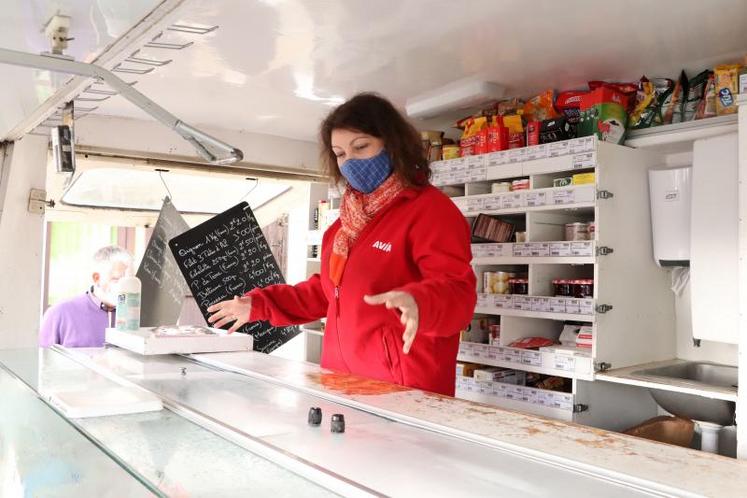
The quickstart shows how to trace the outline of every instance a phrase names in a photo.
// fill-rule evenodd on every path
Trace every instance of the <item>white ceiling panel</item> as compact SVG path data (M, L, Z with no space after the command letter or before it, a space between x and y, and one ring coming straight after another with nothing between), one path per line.
M636 80L642 75L675 77L683 66L691 74L720 62L740 59L747 50L747 2L740 0L687 1L675 0L632 0L609 2L535 0L531 2L512 0L376 0L186 0L165 22L219 28L205 35L166 31L160 40L175 43L194 43L184 50L142 49L138 56L173 61L145 75L126 78L138 81L138 89L190 124L314 140L320 119L337 103L361 90L379 91L403 108L406 99L462 78L476 76L505 85L508 95L528 96L550 86L559 89L583 88L589 79ZM118 96L101 103L98 113L146 119L142 112ZM101 4L138 5L145 11L151 2L104 2L91 0L86 3L88 11ZM29 16L16 14L15 20L33 26ZM26 39L29 29L14 29L14 36ZM76 56L83 59L91 48L76 48ZM118 19L133 19L135 12L112 17ZM24 0L11 0L19 12ZM30 2L45 6L54 2Z

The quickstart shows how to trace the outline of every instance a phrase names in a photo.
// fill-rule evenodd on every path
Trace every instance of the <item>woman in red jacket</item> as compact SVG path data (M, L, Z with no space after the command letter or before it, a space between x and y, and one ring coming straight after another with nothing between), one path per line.
M321 361L323 367L453 396L459 331L470 322L476 301L476 280L471 266L470 231L466 220L450 199L429 183L430 170L417 132L388 101L377 94L359 94L332 111L321 125L322 158L331 179L336 183L345 178L347 185L342 200L339 218L323 236L321 272L296 285L276 285L254 290L241 297L210 306L210 322L219 328L233 321L233 332L248 321L267 320L274 326L302 324L327 316Z

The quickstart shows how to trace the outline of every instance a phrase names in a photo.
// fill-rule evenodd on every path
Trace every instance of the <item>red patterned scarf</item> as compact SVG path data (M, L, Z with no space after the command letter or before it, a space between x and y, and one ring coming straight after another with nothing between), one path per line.
M330 261L330 278L337 287L340 283L350 248L368 223L384 208L390 204L399 193L403 191L405 187L397 175L393 174L379 186L376 190L369 194L365 194L357 191L348 186L343 195L340 212L341 226L335 236Z

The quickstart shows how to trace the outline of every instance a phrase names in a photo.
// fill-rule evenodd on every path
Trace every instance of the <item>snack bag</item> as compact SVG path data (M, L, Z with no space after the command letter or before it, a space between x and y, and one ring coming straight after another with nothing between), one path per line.
M682 121L682 110L684 101L684 97L687 93L687 89L688 81L685 72L683 70L671 93L662 106L662 110L663 124L667 124L678 123Z
M502 116L517 114L521 109L522 111L524 105L523 101L517 98L510 99L498 102L495 107L497 115Z
M503 123L502 116L493 116L492 122L487 131L487 152L494 152L508 149L509 140L508 133L508 128Z
M629 117L629 127L633 129L642 128L647 126L642 126L644 113L651 107L656 108L656 95L654 89L654 84L648 80L644 75L639 82L638 89L636 95L636 101L632 112Z
M566 91L558 94L555 104L556 109L564 116L569 124L576 126L580 119L580 104L582 96L590 93L586 91Z
M557 117L559 118L550 119L542 121L540 125L539 138L539 144L550 143L575 138L576 134L576 125L571 125L565 117Z
M652 81L654 85L654 91L656 95L656 104L653 109L647 110L643 117L644 123L649 121L649 126L656 126L664 124L664 117L663 112L664 106L672 94L675 85L673 80L666 78L654 78Z
M627 112L632 112L635 103L635 99L638 87L638 83L607 83L609 82L595 80L587 82L591 91L593 91L601 87L605 87L616 91L625 96L624 105Z
M527 146L532 146L540 144L540 135L541 121L531 121L527 123L526 130L526 142Z
M478 134L487 127L487 118L480 116L482 117L469 118L463 122L464 127L464 131L460 141L460 155L464 157L476 154L476 148L478 141Z
M706 85L707 85L711 71L709 70L705 70L690 80L688 84L688 89L686 97L684 100L682 120L685 121L689 121L694 120L700 103L703 99Z
M704 91L704 95L699 104L696 114L695 119L702 119L716 116L717 113L716 108L716 99L717 101L715 82L715 74L711 71Z
M715 68L715 85L717 98L716 103L716 107L717 115L733 114L737 111L736 100L735 96L738 92L738 82L739 64L731 64L729 65L720 65Z
M580 109L581 116L578 128L578 136L584 136L595 135L601 140L613 143L620 144L624 142L627 121L626 98L623 94L607 86L602 86L586 95L582 96Z
M549 89L541 94L530 99L526 102L523 108L523 116L527 122L538 121L543 121L547 119L551 119L557 117L558 115L553 105L553 90Z
M503 120L504 125L508 128L508 148L511 149L525 147L525 138L522 117L519 113L515 115L505 116L504 115Z

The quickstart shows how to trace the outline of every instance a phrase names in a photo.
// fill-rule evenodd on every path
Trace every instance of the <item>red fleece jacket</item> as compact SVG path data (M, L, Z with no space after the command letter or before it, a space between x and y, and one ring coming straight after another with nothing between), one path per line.
M476 279L471 265L470 230L466 220L450 199L433 186L406 189L368 224L351 248L340 286L336 289L329 277L329 260L335 234L341 225L338 219L323 236L321 273L297 285L276 285L254 290L246 294L253 298L250 320L268 320L275 326L302 324L327 316L321 363L322 367L355 374L448 395L454 394L456 356L458 351L459 331L471 321L476 301ZM397 311L366 304L362 296L384 293L392 290L407 291L414 297L419 309L419 327L409 355L403 354L403 328Z

